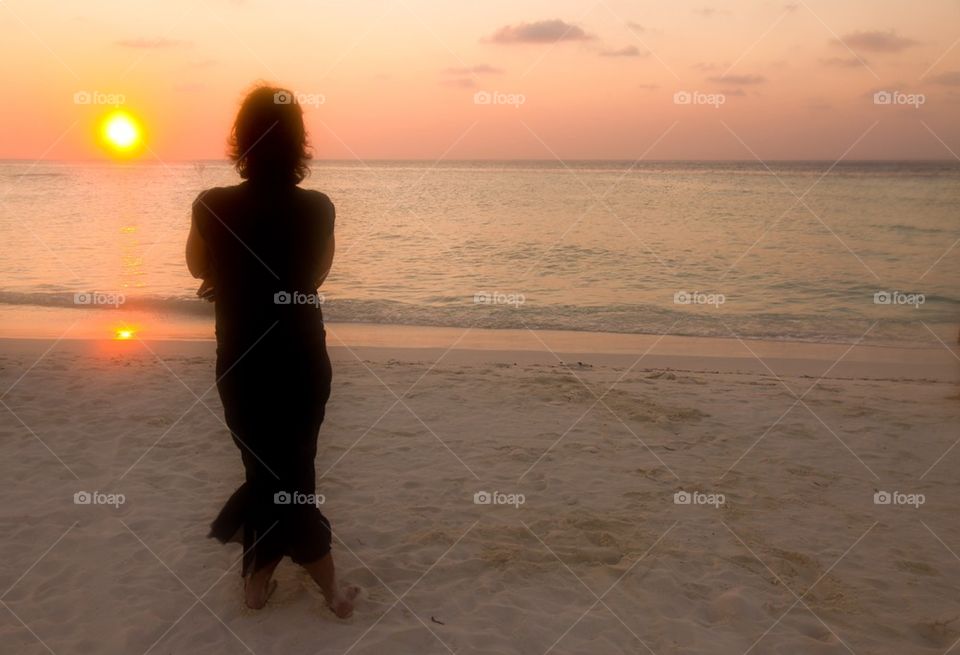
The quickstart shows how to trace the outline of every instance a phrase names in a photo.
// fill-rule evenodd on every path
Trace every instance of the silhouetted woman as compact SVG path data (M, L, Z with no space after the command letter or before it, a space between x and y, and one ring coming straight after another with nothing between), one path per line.
M334 206L326 195L297 186L309 171L306 133L301 109L288 90L260 85L247 96L238 112L231 136L231 158L244 183L206 190L195 199L185 257L191 274L204 280L197 294L215 301L217 349L216 377L227 425L241 454L247 480L232 495L211 525L210 536L224 542L241 540L244 550L242 571L247 606L263 608L272 590L271 576L284 555L305 567L321 588L331 609L340 617L350 616L356 588L340 589L335 581L329 522L317 507L314 464L318 434L330 393L331 371L317 291L331 268L334 254Z

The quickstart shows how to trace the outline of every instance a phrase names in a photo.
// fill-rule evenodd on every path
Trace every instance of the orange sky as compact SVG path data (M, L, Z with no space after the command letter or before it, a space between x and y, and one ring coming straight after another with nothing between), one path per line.
M88 159L105 156L96 144L96 124L109 109L96 94L122 94L125 109L139 117L146 129L145 161L223 157L226 134L242 93L256 79L275 81L300 93L318 158L539 158L752 159L825 159L952 158L960 149L960 2L949 0L898 2L890 0L805 0L705 2L600 0L459 1L395 0L288 1L170 0L154 2L92 0L70 4L43 0L0 1L3 102L0 106L0 158ZM892 104L874 104L876 91L900 92ZM476 92L493 93L491 104L476 104ZM677 92L689 92L692 104L676 104Z

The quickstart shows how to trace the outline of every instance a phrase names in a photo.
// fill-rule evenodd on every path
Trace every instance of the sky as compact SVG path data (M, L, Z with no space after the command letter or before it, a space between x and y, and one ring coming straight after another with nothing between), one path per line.
M44 0L0 0L0 78L4 91L0 111L0 159L86 160L111 157L96 138L99 123L117 105L138 119L144 133L143 161L164 162L224 158L228 130L244 93L260 80L290 88L303 108L317 159L579 159L720 160L954 159L960 147L960 0L790 0L768 1L486 0L482 2L443 0L200 0L55 2Z

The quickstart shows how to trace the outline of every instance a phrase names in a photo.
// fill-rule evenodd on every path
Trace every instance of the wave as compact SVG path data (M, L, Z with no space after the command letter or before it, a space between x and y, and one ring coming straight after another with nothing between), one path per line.
M902 224L872 224L870 227L902 234L938 235L951 232L947 228L927 227L914 225Z
M178 314L192 316L213 316L213 308L211 304L197 298L173 297L127 296L121 292L22 292L0 291L0 305L13 305L70 309L111 311L121 308L128 310Z
M25 177L65 177L67 173L55 172L22 172L24 173L15 172L7 174L9 173L0 174L0 177L7 179L17 179Z
M875 319L862 313L863 308L840 303L826 317L823 312L737 312L728 307L723 310L695 309L670 305L636 304L616 304L597 306L527 303L509 305L475 304L472 298L436 298L431 303L416 303L377 299L328 299L323 308L325 319L332 322L465 328L555 330L634 334L669 334L685 336L718 337L825 343L852 343L860 338ZM162 315L167 320L213 320L213 305L193 297L133 296L112 304L110 294L101 294L94 303L92 297L78 299L73 293L0 291L0 305L42 307L71 310L115 311L119 309ZM920 316L912 310L897 316L885 316L870 333L871 343L901 343L923 341L928 335L917 323ZM960 300L929 295L921 317L928 325L955 325L960 318L957 310Z

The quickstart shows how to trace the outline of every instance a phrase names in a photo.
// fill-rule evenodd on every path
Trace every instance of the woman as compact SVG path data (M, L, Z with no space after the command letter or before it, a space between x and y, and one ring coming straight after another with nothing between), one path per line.
M226 422L241 453L246 481L235 491L212 524L210 535L223 543L239 540L244 546L243 565L246 605L262 609L274 587L270 576L285 555L305 568L321 588L329 606L341 619L351 615L356 588L339 588L335 580L330 525L316 504L314 463L318 434L330 393L331 371L317 291L330 270L334 255L334 206L326 195L297 186L310 170L307 137L300 108L286 89L258 86L246 97L237 115L230 140L231 158L244 183L206 190L195 199L186 251L187 266L194 277L204 280L197 294L215 302L217 349L216 377Z

